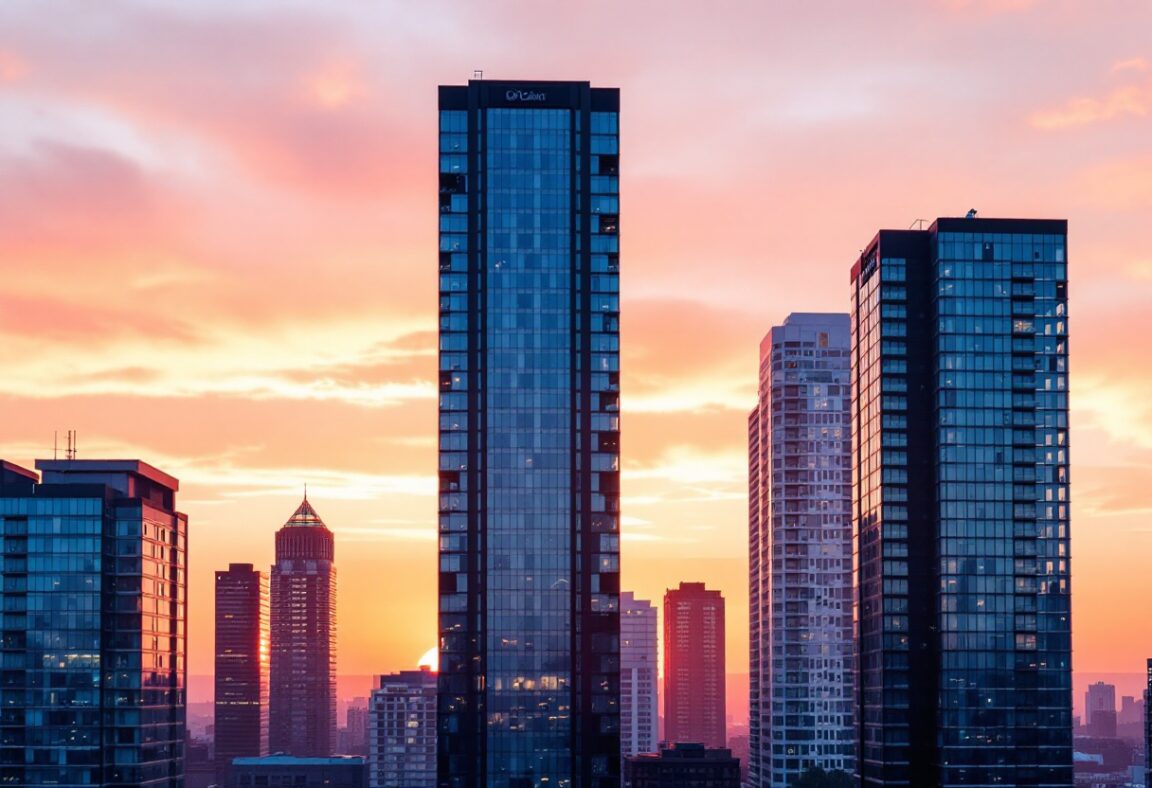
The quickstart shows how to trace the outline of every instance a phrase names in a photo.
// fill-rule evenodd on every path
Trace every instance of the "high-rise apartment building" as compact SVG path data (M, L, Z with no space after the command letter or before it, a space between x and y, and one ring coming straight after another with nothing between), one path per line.
M440 642L438 769L440 786L552 786L618 786L620 765L619 696L619 310L618 89L591 88L587 82L476 82L440 88L439 622Z
M681 582L678 588L667 590L664 601L664 740L669 743L701 744L708 748L725 748L726 739L725 607L722 592L707 589L704 583Z
M968 785L1061 786L1072 785L1070 589L1069 564L1067 222L1055 220L980 219L937 219L927 230L881 231L867 246L852 269L854 501L858 598L858 771L864 785L945 786Z
M436 737L437 674L427 669L381 675L378 687L372 691L368 709L368 788L435 788L437 783L436 762Z
M850 400L850 326L848 314L793 314L769 332L760 345L759 400L749 417L750 760L749 776L752 787L786 788L810 768L853 771L855 746L852 686L853 646Z
M621 657L621 757L658 752L658 632L657 609L649 600L636 599L633 593L624 591L620 595Z
M332 755L336 748L336 574L334 563L334 537L306 498L275 537L275 562L271 571L271 640L269 726L270 752L305 758L322 758Z
M251 564L231 563L229 569L215 572L215 655L214 738L217 784L223 786L231 785L231 761L237 757L256 757L268 754L269 653L269 597L267 577Z
M174 508L178 480L139 460L67 460L37 460L42 476L0 461L0 553L3 571L2 686L0 690L0 784L26 786L148 786L180 788L184 785L187 519Z

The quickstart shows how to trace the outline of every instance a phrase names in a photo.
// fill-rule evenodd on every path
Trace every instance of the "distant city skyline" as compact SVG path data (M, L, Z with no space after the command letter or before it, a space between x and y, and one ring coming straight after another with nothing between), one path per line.
M368 675L412 666L437 641L435 557L436 281L427 263L437 226L422 195L437 167L435 86L483 71L487 78L537 75L619 85L629 108L621 128L629 224L624 232L622 414L629 436L621 467L622 555L630 588L647 599L691 576L725 592L730 621L746 620L745 421L755 390L755 341L791 309L847 310L844 269L876 227L909 227L915 219L965 214L1068 217L1078 260L1091 260L1072 285L1078 324L1071 416L1075 432L1075 668L1085 674L1140 673L1152 635L1119 613L1152 594L1147 557L1152 425L1141 320L1152 297L1147 218L1151 210L1149 5L1144 2L1054 4L1023 0L947 0L909 5L744 4L701 29L695 7L612 7L609 25L601 12L561 16L548 4L512 4L504 16L467 3L346 8L330 3L136 3L72 9L66 26L37 3L15 1L0 7L0 110L6 133L0 156L0 258L13 261L0 284L0 392L5 416L0 455L23 465L51 456L53 430L78 429L80 457L142 457L180 478L197 558L189 567L189 672L212 673L212 573L233 559L271 566L271 532L297 504L304 482L342 543L338 673ZM728 674L748 673L745 627L728 627ZM388 629L376 626L379 598L407 600ZM682 56L688 38L708 67Z

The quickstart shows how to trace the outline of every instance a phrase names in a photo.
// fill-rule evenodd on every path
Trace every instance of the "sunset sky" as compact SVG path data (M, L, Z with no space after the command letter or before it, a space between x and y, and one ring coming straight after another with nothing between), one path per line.
M478 68L489 78L584 79L621 90L624 584L656 601L680 580L703 580L727 596L729 671L747 672L746 414L754 404L759 340L791 311L847 311L850 263L878 229L965 214L1069 219L1075 670L1138 673L1152 648L1152 197L1152 6L1147 0L695 3L631 2L360 2L224 0L191 3L4 0L0 14L0 457L24 464L51 455L54 430L77 429L81 458L139 457L180 478L179 508L190 516L191 674L212 672L212 572L232 562L271 563L274 531L292 514L304 491L337 536L340 672L365 674L410 668L435 641L436 86L465 83Z

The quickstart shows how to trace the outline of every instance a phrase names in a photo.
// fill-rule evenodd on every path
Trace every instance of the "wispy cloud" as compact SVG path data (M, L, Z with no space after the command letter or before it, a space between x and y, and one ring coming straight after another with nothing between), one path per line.
M1118 73L1126 71L1134 71L1143 72L1152 69L1152 67L1144 57L1134 57L1115 62L1111 69L1111 73Z
M1102 97L1080 97L1069 100L1063 107L1034 113L1030 119L1034 127L1045 130L1051 130L1091 125L1129 117L1146 117L1152 110L1152 81L1127 85L1112 89Z

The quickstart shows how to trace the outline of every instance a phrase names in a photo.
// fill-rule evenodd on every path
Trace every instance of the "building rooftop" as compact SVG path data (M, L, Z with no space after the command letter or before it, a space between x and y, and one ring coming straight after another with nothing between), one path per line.
M179 490L179 481L174 477L141 460L129 459L84 459L66 459L64 460L36 460L35 467L44 473L43 481L47 484L68 481L61 477L97 477L127 474L138 476L153 482L174 492ZM77 482L85 479L76 478Z
M285 527L313 527L328 528L309 502L305 493L305 497L294 513L285 524Z
M327 757L298 757L281 754L258 757L238 757L233 759L233 766L318 766L363 765L365 759L361 756L351 756L347 755Z
M39 482L39 475L34 471L6 460L0 459L0 480L4 480L5 476L20 477L35 482Z

